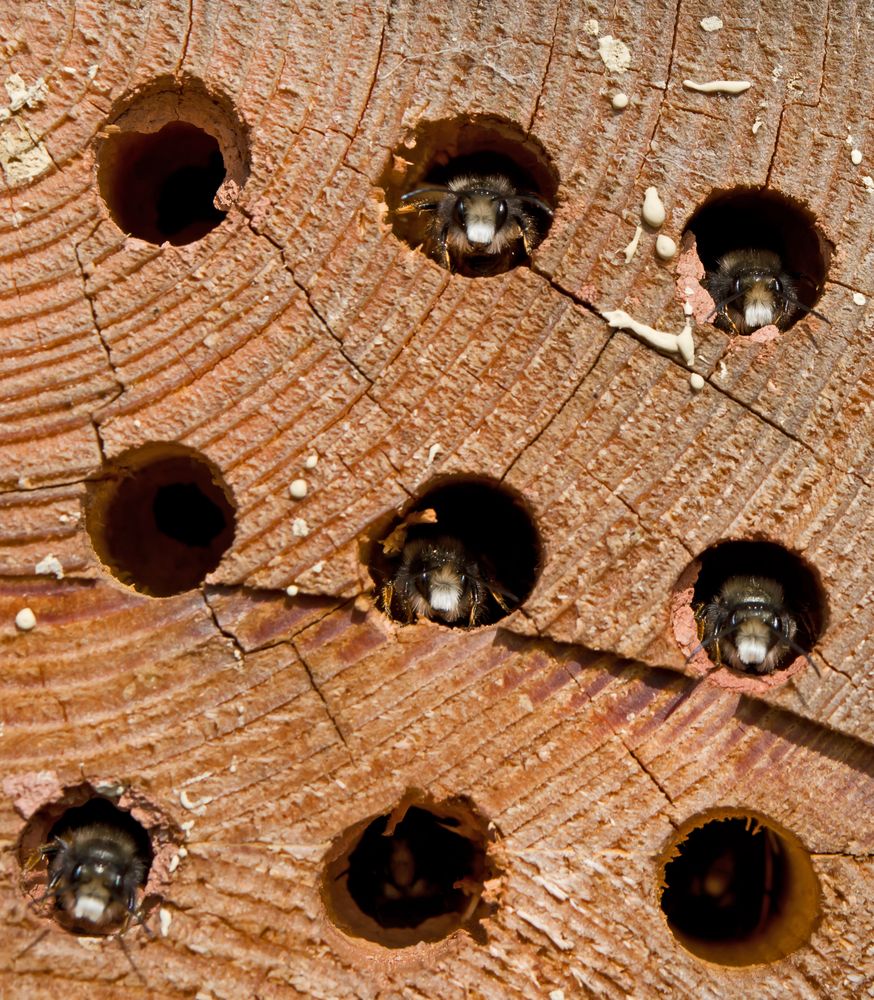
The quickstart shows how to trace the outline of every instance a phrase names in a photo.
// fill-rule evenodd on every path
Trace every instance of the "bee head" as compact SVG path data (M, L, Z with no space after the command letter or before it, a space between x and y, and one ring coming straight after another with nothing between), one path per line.
M458 197L453 212L453 219L456 224L465 234L468 242L475 251L482 253L497 252L492 249L496 236L506 223L508 216L508 207L506 199L498 192L484 188L463 191Z
M414 578L416 590L430 611L447 621L455 621L468 611L465 600L466 590L469 582L464 549L453 539L441 539L434 543L422 545L409 567Z

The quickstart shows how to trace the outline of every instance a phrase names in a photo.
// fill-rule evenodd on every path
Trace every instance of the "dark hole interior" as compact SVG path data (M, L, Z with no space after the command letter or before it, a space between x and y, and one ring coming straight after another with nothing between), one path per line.
M447 536L458 539L479 564L484 581L499 593L511 611L526 600L533 588L539 568L540 546L538 535L531 518L519 500L502 489L480 481L448 482L427 492L414 506L413 511L434 509L437 523L413 525L407 531L407 543L420 538L436 539ZM371 574L378 585L393 579L403 556L386 557L378 541L372 548ZM479 624L489 624L505 616L507 613L489 593ZM405 621L395 603L388 612L399 621ZM451 626L467 627L466 619L451 624L435 619ZM399 517L394 526L404 520Z
M808 654L825 628L826 610L824 593L815 573L802 559L777 544L757 541L733 541L719 544L705 551L699 558L701 566L694 588L693 605L703 604L713 600L727 579L736 576L753 576L773 579L782 586L786 608L795 618L799 629L793 640ZM796 656L793 652L781 667L787 666Z
M819 299L827 274L831 247L820 234L812 214L800 205L772 191L750 188L715 192L694 214L684 230L694 234L699 257L707 273L715 271L719 259L729 251L749 249L774 251L782 260L785 271L795 280L798 300L811 309ZM794 323L805 315L802 310L793 318Z
M742 941L767 930L770 923L780 916L787 892L788 866L785 848L779 835L751 818L731 818L712 821L692 830L679 847L678 853L665 867L661 906L671 926L676 930L695 939L711 942L729 942Z
M157 529L170 538L189 546L208 547L225 529L227 521L224 511L194 482L169 484L159 487L155 494L153 505L154 518Z
M473 880L481 884L485 866L484 848L451 829L459 824L457 820L436 815L420 807L410 807L389 837L384 834L390 818L384 815L369 824L356 847L349 856L347 886L349 894L360 910L384 928L415 928L429 918L450 914L463 914L470 905L471 895L455 884L462 880Z
M225 218L226 213L215 208L213 200L225 177L225 163L217 140L202 129L184 122L171 122L155 133L121 132L111 134L101 147L99 180L101 190L113 219L123 231L155 244L169 242L174 245L183 245L202 238Z
M144 862L147 874L153 858L151 841L146 829L127 812L118 808L110 800L100 797L96 797L79 806L68 808L50 827L45 838L46 843L50 842L53 838L69 831L73 831L95 824L105 825L127 833L136 843L138 858Z
M89 515L89 528L96 550L115 575L141 592L154 596L169 596L196 587L216 567L233 540L235 525L234 509L216 471L207 462L192 455L177 455L122 470L116 478L97 485L97 489L110 492L99 515Z

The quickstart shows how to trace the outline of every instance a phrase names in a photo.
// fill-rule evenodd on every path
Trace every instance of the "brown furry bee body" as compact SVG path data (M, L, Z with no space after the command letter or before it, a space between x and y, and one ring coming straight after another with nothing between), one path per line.
M454 537L443 535L435 537L418 537L405 542L399 563L392 576L380 589L379 598L382 609L397 620L410 623L422 616L449 624L466 623L468 627L486 623L496 617L495 611L509 612L506 594L460 540Z
M702 646L716 665L724 663L737 670L748 673L769 674L784 666L792 653L807 655L795 640L799 630L798 617L786 605L783 588L777 581L765 577L738 575L726 579L713 599L698 606L694 611Z
M52 897L63 924L78 933L91 934L105 934L124 930L132 917L138 917L137 893L145 880L147 866L141 856L134 838L125 831L106 824L96 823L65 830L36 851L28 867L33 867L44 859L48 861L47 896Z
M800 312L809 312L826 321L824 316L807 306L798 299L796 281L787 272L779 255L773 251L756 249L732 250L719 258L716 269L705 278L705 284L715 303L716 324L732 334L747 335L764 326L773 324L784 331Z
M543 199L533 193L519 192L507 178L497 174L483 176L465 175L454 178L446 185L435 185L417 189L404 195L396 212L402 214L416 212L430 216L425 229L424 244L426 252L446 269L473 276L492 275L508 269L531 254L542 239L553 211Z

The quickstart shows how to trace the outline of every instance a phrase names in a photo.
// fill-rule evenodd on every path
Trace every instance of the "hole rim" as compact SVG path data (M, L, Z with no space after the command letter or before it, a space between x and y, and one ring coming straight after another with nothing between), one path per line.
M128 449L104 463L99 472L87 481L82 503L84 522L93 552L104 572L113 580L131 590L154 599L170 598L198 589L219 566L232 547L236 536L238 508L233 492L216 463L194 448L170 441L153 441ZM220 510L225 522L224 527L206 546L189 545L166 534L157 526L153 506L161 487L175 485L172 481L158 486L150 504L148 497L149 483L157 477L160 482L159 467L186 465L191 467L195 485L208 503ZM147 571L147 579L130 567L131 549L138 546L152 551L152 563L161 567L163 560L154 558L155 549L170 563L190 557L189 567L197 567L184 577L184 585L174 586L165 585L152 576L153 566ZM150 532L144 535L142 522L137 532L129 530L129 523L117 520L116 507L137 485L136 480L145 476L146 482L134 496L145 519L151 514ZM123 539L123 552L119 556L116 540L109 538L110 534ZM161 579L173 577L169 571Z
M185 839L183 831L161 806L135 787L113 778L84 781L73 785L61 786L41 798L29 813L12 849L18 868L19 889L29 910L36 918L77 937L105 937L130 932L142 923L146 923L165 899L175 867L172 863ZM125 818L120 825L131 833L140 846L148 845L145 879L138 889L138 910L142 919L133 921L126 927L111 925L104 930L84 931L76 927L50 897L45 897L47 865L44 859L30 869L25 866L40 846L48 842L50 833L58 827L69 812L88 807L92 803L105 803Z
M772 964L809 945L823 918L823 896L821 883L814 867L811 854L799 836L772 817L756 808L740 806L717 806L705 810L687 818L674 830L657 856L656 905L667 929L679 946L699 961L722 968L744 968ZM691 833L712 823L727 820L743 820L770 831L777 836L786 859L786 887L780 903L781 914L772 915L765 927L744 938L727 941L699 939L675 927L663 909L663 895L667 888L666 869L671 862L680 856L682 847ZM757 935L769 929L771 939L776 934L783 940L782 944L762 938L754 948L754 958L742 961L738 950L748 948Z
M831 261L836 249L834 242L827 237L814 212L802 201L768 186L752 184L713 189L688 217L681 231L681 249L684 254L693 247L695 260L705 273L698 283L712 302L706 281L715 268L716 260L732 249L750 249L750 241L736 237L713 237L709 232L701 233L701 229L719 229L719 213L732 217L728 232L741 231L753 216L765 219L755 223L769 234L768 239L755 248L775 250L788 273L804 275L797 298L811 310L819 303L826 289ZM756 337L760 328L748 334L735 333L717 316L708 319L714 308L710 305L705 315L695 318L729 335L734 340L760 342L771 338ZM797 310L796 315L783 329L777 328L780 337L809 316L807 312ZM689 285L689 276L683 276L682 285ZM804 266L809 261L816 262L811 269ZM717 222L708 221L710 216L716 216ZM799 250L799 240L806 246ZM769 235L778 232L779 238Z
M182 76L160 76L121 96L114 104L93 143L92 149L97 190L106 215L125 237L139 239L152 246L170 245L180 247L198 243L225 222L239 199L250 173L250 129L231 99L199 78L186 74ZM125 177L119 175L119 161L125 158L125 147L139 143L150 145L167 126L185 126L200 131L215 143L223 161L224 178L217 188L212 204L223 217L199 234L183 239L176 235L154 239L129 229L124 223L141 208L116 210ZM143 156L133 156L133 165Z
M460 795L439 799L418 789L409 789L393 808L373 814L352 824L334 839L323 859L319 887L324 923L353 951L363 948L393 960L425 950L445 948L461 934L467 934L479 943L485 943L487 935L484 923L497 909L497 886L503 871L497 857L501 838L496 825L481 812L469 797ZM348 890L348 877L340 882L352 856L373 824L385 820L387 825L400 826L408 812L413 808L458 826L458 834L473 843L481 863L478 892L471 895L465 913L447 911L439 916L427 918L414 927L384 927L359 907Z

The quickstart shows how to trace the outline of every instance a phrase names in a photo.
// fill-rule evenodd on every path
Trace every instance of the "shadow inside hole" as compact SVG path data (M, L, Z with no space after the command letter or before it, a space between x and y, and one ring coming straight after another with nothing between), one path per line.
M674 845L663 868L661 907L671 929L682 945L694 954L709 961L732 966L751 965L780 959L807 942L819 918L819 887L808 855L796 837L758 816L734 814L704 820L690 828Z
M201 239L224 219L226 214L214 207L214 198L226 175L224 160L217 139L192 124L177 121L169 123L154 133L120 131L109 135L100 150L99 186L114 222L126 233L155 244L167 242L179 246Z
M459 880L470 879L482 882L484 866L484 851L469 839L451 830L459 822L449 817L438 817L421 808L411 807L390 836L385 834L389 816L379 817L367 827L358 845L350 855L347 883L349 894L361 911L385 928L415 928L429 918L452 914L464 915L471 897L455 885Z
M74 933L91 934L113 933L129 919L128 892L144 888L154 855L149 833L127 811L119 809L111 800L97 796L79 805L63 809L62 803L54 803L34 815L21 839L20 860L30 883L28 890L66 929ZM74 910L78 899L80 907L83 900L100 899L112 905L105 913L115 913L114 919L92 923ZM94 903L86 903L85 912L93 912ZM41 848L53 848L44 855ZM55 885L49 888L50 877Z
M207 461L192 454L178 454L173 456L120 467L107 471L106 478L91 486L87 522L95 551L116 577L149 596L165 597L194 588L216 567L232 542L235 528L235 511L218 473Z
M785 608L793 617L798 627L793 642L808 655L825 629L827 614L825 594L816 573L804 560L781 546L771 542L742 540L723 542L708 549L699 556L700 569L694 587L692 605L697 608L716 599L726 581L736 577L757 577L775 581L782 587ZM790 651L776 669L784 669L799 655L796 651Z
M406 547L420 539L435 541L447 538L456 539L477 562L486 590L490 588L500 596L500 602L488 591L476 624L485 625L495 622L523 603L534 587L540 564L540 541L531 517L519 499L502 488L483 481L464 480L447 482L428 491L403 515L395 520L386 535L403 523L413 513L432 509L437 517L434 523L412 524L406 531ZM404 560L404 553L387 556L378 540L372 546L368 565L380 596L384 584L396 582ZM396 597L392 605L383 609L399 622L414 620L415 615L403 614L403 604ZM428 615L442 624L468 628L468 618L449 623L438 616Z
M678 854L665 868L665 889L662 896L662 908L670 923L685 934L707 941L740 941L765 928L784 906L787 874L785 852L780 838L766 828L739 818L711 822L692 831L680 846Z
M777 254L782 262L784 270L794 279L797 299L810 310L819 299L827 276L832 247L822 235L811 212L798 203L774 191L752 188L738 188L714 193L694 214L683 231L693 233L698 255L708 275L716 271L719 259L732 250L767 250ZM786 326L791 326L806 314L800 309Z
M486 882L498 876L487 850L494 837L493 828L462 798L435 803L426 796L427 805L413 805L406 797L393 812L362 823L342 834L328 859L322 881L322 894L329 919L349 935L373 941L387 948L405 948L424 942L434 942L462 929L479 941L486 940L482 920L493 912L495 906L482 898Z

